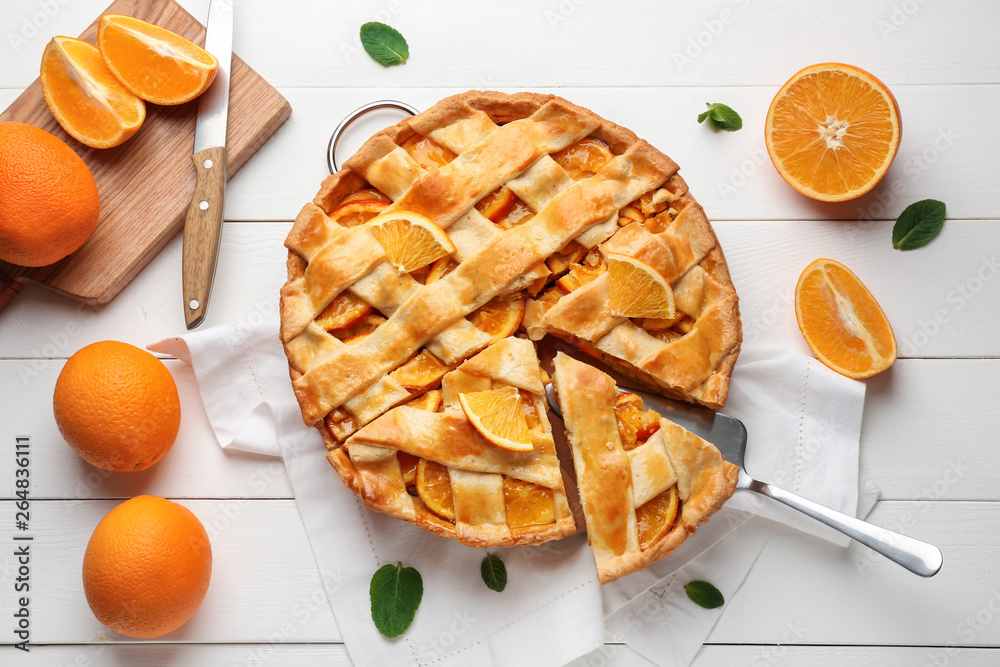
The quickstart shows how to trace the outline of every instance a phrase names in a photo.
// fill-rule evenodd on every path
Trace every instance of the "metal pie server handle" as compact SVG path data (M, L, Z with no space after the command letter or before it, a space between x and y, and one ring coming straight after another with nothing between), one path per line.
M782 503L807 515L863 544L916 574L926 577L934 576L943 565L943 556L936 546L871 524L752 478L744 468L747 430L738 419L702 408L679 403L644 391L619 387L619 392L628 391L641 397L645 405L681 427L716 445L726 460L739 467L738 489L750 490ZM549 407L557 414L561 414L554 386L548 383L545 387Z
M737 488L747 489L768 497L803 513L857 541L916 574L925 577L935 576L942 567L943 555L936 546L880 527L819 504L780 488L753 479L741 468Z

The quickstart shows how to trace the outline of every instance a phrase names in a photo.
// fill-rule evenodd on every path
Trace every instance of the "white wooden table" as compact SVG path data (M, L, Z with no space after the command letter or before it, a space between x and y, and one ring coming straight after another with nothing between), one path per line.
M991 665L1000 663L1000 442L1000 210L997 118L1000 110L1000 5L991 0L943 2L900 0L848 3L717 1L600 3L594 0L509 0L488 10L460 0L432 3L243 0L237 4L235 50L290 100L292 118L229 184L218 274L206 326L275 316L277 290L284 281L284 238L291 220L327 174L324 153L331 130L349 111L369 101L391 96L423 109L444 95L472 88L554 91L630 128L672 156L716 226L740 294L746 339L808 351L796 327L791 295L800 269L821 255L850 265L879 299L895 328L901 358L891 370L867 382L860 472L883 490L870 520L938 544L946 559L940 575L925 581L857 547L845 550L778 528L742 587L732 598L697 659L696 665L862 664ZM329 607L281 465L269 459L221 451L214 442L189 367L166 359L182 394L183 424L175 448L161 463L141 474L104 473L85 464L61 441L50 410L53 384L67 356L90 342L111 338L141 345L184 332L180 290L180 238L174 239L111 305L92 309L29 286L0 318L0 643L2 665L346 665L350 662ZM832 60L861 65L887 82L899 100L905 132L896 162L879 188L856 202L826 206L797 195L776 175L763 149L762 124L771 96L790 75L805 65ZM211 533L216 561L211 589L193 621L154 643L113 638L90 614L79 576L83 551L96 522L118 502L141 492L176 498L196 512ZM52 34L76 35L104 8L106 0L5 0L0 11L0 109L37 76L41 51ZM13 561L15 437L31 437L31 653L13 649L16 565ZM941 236L924 249L903 253L891 249L892 222L905 205L930 196L947 202L949 218ZM408 38L412 56L406 66L382 69L358 49L357 28L368 19L389 22ZM746 123L741 132L716 134L694 120L707 101L737 108ZM648 664L628 647L610 643L580 664ZM208 0L181 1L203 21ZM392 120L388 115L360 128L353 140Z

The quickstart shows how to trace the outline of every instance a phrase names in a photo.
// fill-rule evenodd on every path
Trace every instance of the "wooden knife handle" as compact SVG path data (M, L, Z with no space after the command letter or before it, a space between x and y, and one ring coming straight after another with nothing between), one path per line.
M224 198L226 179L226 147L212 147L193 154L196 171L196 185L188 210L184 229L182 261L182 285L186 325L189 330L198 326L205 316L214 277L222 226Z

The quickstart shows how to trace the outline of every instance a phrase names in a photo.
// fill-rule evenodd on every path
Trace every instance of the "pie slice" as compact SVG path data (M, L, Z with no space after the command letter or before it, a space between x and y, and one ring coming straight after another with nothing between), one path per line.
M600 581L606 583L655 563L675 550L735 492L739 468L725 461L715 446L652 411L641 409L641 401L634 394L618 393L614 380L604 373L561 352L555 357L554 383L572 451L579 492Z
M626 129L556 96L472 91L444 99L426 111L377 133L335 174L326 179L314 200L303 207L286 239L288 278L281 290L281 336L304 421L322 432L331 462L343 480L369 506L474 546L534 544L575 532L540 390L543 379L533 341L555 336L600 359L640 384L663 394L715 408L725 404L729 379L741 342L738 299L713 230L672 160ZM496 389L511 412L516 389L527 422L504 436L492 427L506 420L481 419L477 411L492 401ZM608 269L610 256L657 287L657 298L628 299L629 280Z

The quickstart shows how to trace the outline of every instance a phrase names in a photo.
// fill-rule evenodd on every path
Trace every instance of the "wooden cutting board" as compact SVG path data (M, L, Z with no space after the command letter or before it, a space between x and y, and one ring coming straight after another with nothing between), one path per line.
M81 156L96 178L101 201L101 212L96 231L77 252L49 267L28 268L0 262L0 310L17 294L22 284L36 283L90 304L103 304L113 298L157 253L181 229L195 183L195 170L192 159L194 132L198 100L172 107L147 104L147 117L138 132L124 144L110 149L91 149L66 134L48 110L37 78L0 117L0 121L21 121L44 129L63 140ZM288 118L292 109L286 100L255 71L234 54L232 58L229 114L227 129L228 176L232 176ZM203 46L206 28L172 0L116 0L103 13L129 15L162 26ZM97 18L80 37L96 45Z

